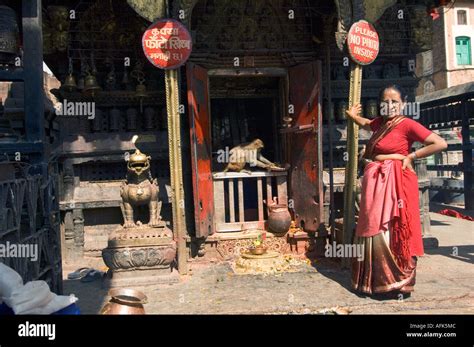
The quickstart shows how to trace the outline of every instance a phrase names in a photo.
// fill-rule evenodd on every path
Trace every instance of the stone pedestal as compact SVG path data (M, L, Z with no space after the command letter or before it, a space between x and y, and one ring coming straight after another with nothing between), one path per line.
M129 287L153 285L157 284L178 282L179 278L178 272L172 270L176 255L176 243L173 239L171 230L167 228L164 222L158 227L150 227L142 225L132 228L126 228L120 227L109 235L108 243L108 247L102 251L102 257L110 272L106 284L111 287Z

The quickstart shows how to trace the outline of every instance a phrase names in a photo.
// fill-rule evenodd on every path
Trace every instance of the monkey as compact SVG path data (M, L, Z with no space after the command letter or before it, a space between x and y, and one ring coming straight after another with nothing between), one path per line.
M251 175L251 171L243 169L248 164L269 170L282 171L288 170L286 168L282 168L265 158L261 153L261 151L264 147L263 141L259 139L256 139L251 142L239 145L231 149L229 153L229 163L223 172L232 171L243 172Z

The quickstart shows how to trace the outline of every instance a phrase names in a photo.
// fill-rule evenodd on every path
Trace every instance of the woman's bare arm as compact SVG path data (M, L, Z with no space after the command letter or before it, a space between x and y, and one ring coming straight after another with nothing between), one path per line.
M417 158L423 158L442 151L448 148L448 146L445 140L435 133L432 133L425 139L424 144L425 146L407 155L405 159L403 159L403 170L407 167L412 168L413 161Z
M354 105L346 111L347 116L352 119L352 120L362 128L366 130L371 131L371 127L370 126L371 120L360 116L359 115L361 112L362 107L361 104L357 104L355 105Z
M432 133L425 139L424 144L425 146L421 148L416 150L413 155L413 152L406 156L401 154L379 154L374 157L374 160L378 161L389 160L403 160L403 169L408 168L413 171L413 162L415 158L423 158L442 151L447 148L447 144L445 140L438 135L434 133Z
M442 151L447 149L448 146L445 140L435 133L432 133L425 139L424 144L425 146L416 150L414 155L410 154L414 159L416 154L416 158L423 158Z

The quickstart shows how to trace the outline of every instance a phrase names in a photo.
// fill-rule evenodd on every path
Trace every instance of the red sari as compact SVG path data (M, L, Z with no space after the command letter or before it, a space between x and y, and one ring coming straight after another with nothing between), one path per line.
M408 292L412 291L415 283L416 265L416 257L424 254L421 233L421 227L419 207L418 180L416 174L408 169L403 170L401 160L372 161L365 167L362 182L362 195L358 222L355 236L355 243L363 246L364 256L362 261L354 259L353 263L352 282L353 288L364 293L383 293L391 291ZM410 118L399 116L387 123L383 123L383 117L378 117L372 121L371 127L374 132L368 146L366 153L369 159L373 159L377 154L400 154L407 155L414 141L423 142L432 132Z

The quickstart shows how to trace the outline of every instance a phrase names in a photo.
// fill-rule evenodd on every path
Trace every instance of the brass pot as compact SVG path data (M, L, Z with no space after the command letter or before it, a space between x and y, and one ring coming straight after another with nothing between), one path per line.
M101 309L100 314L107 315L119 314L120 315L139 315L146 314L143 305L147 303L147 298L145 294L139 291L134 289L122 288L114 288L109 291L110 301Z
M285 234L289 230L291 223L291 217L290 213L286 204L279 204L273 203L275 204L268 204L267 207L268 214L267 225L268 231L274 234L279 234L277 235Z
M262 245L258 245L260 246L255 246L250 248L249 251L251 254L256 255L262 255L266 253L267 249L268 248Z

